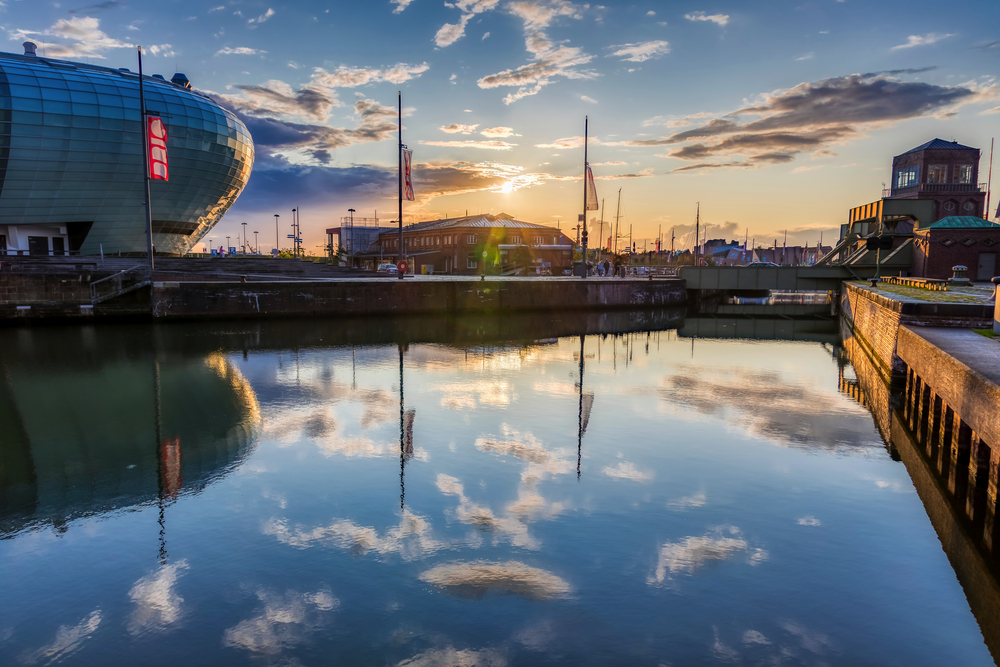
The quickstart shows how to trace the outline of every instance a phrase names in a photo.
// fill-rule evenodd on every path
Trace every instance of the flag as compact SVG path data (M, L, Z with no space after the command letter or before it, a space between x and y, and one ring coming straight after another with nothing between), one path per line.
M404 174L403 172L404 188L403 194L406 201L414 201L414 193L411 178L411 162L412 150L404 149L403 152L403 164Z
M149 173L151 179L168 181L167 138L165 126L160 118L155 116L147 116L147 130L149 165Z
M587 188L586 210L599 210L599 205L593 173L588 163L586 168Z

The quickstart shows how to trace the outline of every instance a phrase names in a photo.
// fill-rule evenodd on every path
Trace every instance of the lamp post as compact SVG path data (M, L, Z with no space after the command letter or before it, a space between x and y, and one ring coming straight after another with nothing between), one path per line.
M356 212L354 208L349 208L348 210L350 214L350 242L349 240L350 251L348 251L352 254L354 253L353 224L353 213Z
M210 238L209 240L209 255L211 255L212 247L212 242Z
M227 236L226 238L227 242L226 246L226 250L225 251L227 255L229 253L230 243L230 236Z
M255 254L259 255L259 247L258 232L256 231L254 232L255 236L255 245L254 243L255 249L254 248Z
M276 238L275 251L280 253L279 229L278 223L279 215L274 213L275 223Z
M243 229L243 254L246 255L247 253L247 247L246 228L247 222L242 223Z
M297 208L292 208L292 225L293 239L293 256L298 257L298 244L297 221Z

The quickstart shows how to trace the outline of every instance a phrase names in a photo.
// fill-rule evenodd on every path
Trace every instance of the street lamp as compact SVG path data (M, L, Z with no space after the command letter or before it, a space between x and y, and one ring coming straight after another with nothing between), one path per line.
M275 222L276 238L275 251L280 253L279 229L278 225L278 221L279 215L274 213Z
M243 228L243 254L246 255L247 253L246 224L248 223L244 222L240 224L242 224Z
M349 244L350 248L349 252L352 254L354 253L353 223L353 214L356 210L350 207L348 210L350 214L350 240Z
M293 239L293 255L298 257L298 241L297 218L297 208L292 208L292 215L293 219L292 223Z
M225 253L227 254L229 253L230 243L230 236L228 236L226 237L227 241Z
M260 255L259 251L259 247L258 232L256 231L254 232L255 236L255 254Z

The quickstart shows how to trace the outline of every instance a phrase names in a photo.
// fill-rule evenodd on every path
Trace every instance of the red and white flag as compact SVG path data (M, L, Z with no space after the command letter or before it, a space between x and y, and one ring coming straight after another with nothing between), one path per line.
M599 210L599 205L594 178L591 168L590 169L589 163L586 168L587 188L587 193L586 210Z
M152 116L147 116L147 127L149 166L149 173L151 179L168 181L167 133L164 125L160 117Z
M411 177L411 170L412 150L404 149L403 152L403 181L404 189L403 194L406 201L414 201L414 194Z

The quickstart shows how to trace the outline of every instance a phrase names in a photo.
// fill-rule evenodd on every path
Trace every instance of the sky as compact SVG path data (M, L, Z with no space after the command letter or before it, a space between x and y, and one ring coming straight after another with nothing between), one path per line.
M325 233L353 208L357 217L377 217L385 224L397 218L397 94L402 94L403 142L413 150L415 202L404 202L404 223L472 213L509 213L519 219L574 229L583 205L584 119L589 116L588 154L604 209L588 212L592 238L606 237L616 216L641 249L662 234L666 248L673 232L677 249L691 246L696 207L709 238L749 239L758 245L814 243L835 241L851 207L875 201L890 178L891 157L937 137L984 149L979 181L987 181L990 141L1000 130L1000 4L994 0L911 1L905 4L851 0L772 0L766 3L702 0L585 4L559 0L378 0L343 2L254 0L57 2L7 0L0 9L4 49L18 54L26 38L39 44L39 55L134 69L135 45L144 47L146 73L185 73L196 87L240 115L255 139L256 161L246 190L205 241L237 236L243 222L260 233L265 251L274 241L274 214L280 214L282 245L293 208L299 207L305 249L319 255Z

